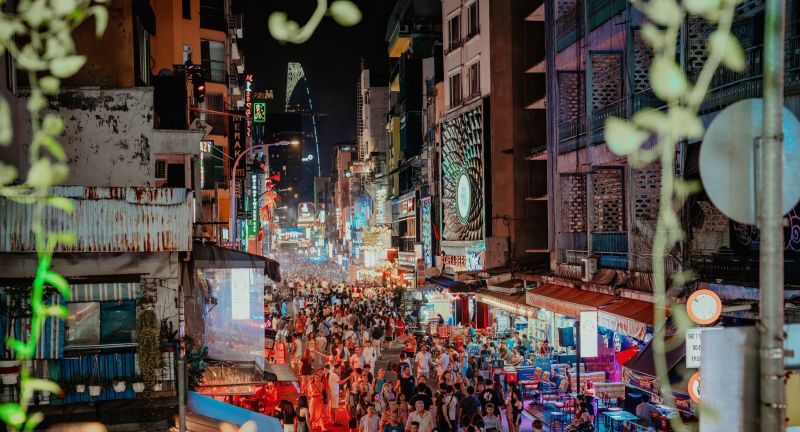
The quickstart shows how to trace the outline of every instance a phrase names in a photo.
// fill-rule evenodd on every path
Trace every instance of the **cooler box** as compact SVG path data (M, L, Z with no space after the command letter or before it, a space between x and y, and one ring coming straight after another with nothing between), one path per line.
M504 370L506 383L515 382L519 381L518 380L518 372L516 368L514 367L505 367Z

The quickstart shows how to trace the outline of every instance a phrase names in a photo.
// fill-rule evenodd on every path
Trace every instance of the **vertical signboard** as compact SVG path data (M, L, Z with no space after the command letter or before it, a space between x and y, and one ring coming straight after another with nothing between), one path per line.
M432 226L431 203L431 197L425 197L420 200L421 225L422 257L427 267L433 267L433 257Z
M580 331L580 356L586 358L598 357L598 322L598 315L597 311L581 311L579 319Z
M247 133L246 122L243 111L229 111L231 118L229 133L228 151L229 159L229 170L232 175L234 168L234 163L246 148L246 139ZM245 167L246 163L240 162L236 167L236 175L237 181L235 187L235 192L239 198L237 201L237 215L241 216L245 211L245 201L242 195L245 188L246 181L245 174L246 170Z
M251 136L252 132L253 107L253 103L252 99L253 91L252 87L253 83L253 74L246 74L245 79L245 103L246 129L246 136L249 140Z

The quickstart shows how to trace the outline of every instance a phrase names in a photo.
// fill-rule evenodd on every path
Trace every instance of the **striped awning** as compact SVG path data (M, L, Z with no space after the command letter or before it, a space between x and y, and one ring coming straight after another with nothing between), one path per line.
M69 302L113 301L132 300L138 299L141 295L142 291L140 282L108 282L104 283L70 284L70 297Z
M49 317L44 320L44 324L38 341L37 341L34 359L57 359L63 357L65 326L65 320L55 317ZM0 314L0 326L8 332L3 336L13 338L24 341L29 341L31 330L30 326L31 322L31 318L21 318L14 320L13 325L9 325L9 318L4 314ZM50 305L62 304L62 297L58 294L53 294L44 298L44 305ZM11 299L9 295L2 293L0 296L0 302L3 308L7 308ZM16 353L12 351L9 356L9 359L16 359ZM27 298L25 304L20 307L27 309Z

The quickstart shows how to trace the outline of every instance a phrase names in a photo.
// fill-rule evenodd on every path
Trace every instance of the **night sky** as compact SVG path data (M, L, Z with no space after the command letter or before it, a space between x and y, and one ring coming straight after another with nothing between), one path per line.
M356 129L356 86L360 69L360 61L363 56L367 68L385 74L389 63L385 38L388 18L396 0L354 0L365 16L357 26L347 28L339 26L329 17L324 18L311 39L302 45L287 44L283 45L272 39L267 27L268 16L275 10L282 10L288 13L289 17L302 25L307 21L316 5L316 0L244 0L244 35L243 44L246 72L254 74L254 91L272 89L275 97L273 106L267 109L280 111L284 110L287 62L294 61L302 63L309 84L314 108L320 118L319 129L320 147L323 175L331 172L331 146L337 142L355 139Z

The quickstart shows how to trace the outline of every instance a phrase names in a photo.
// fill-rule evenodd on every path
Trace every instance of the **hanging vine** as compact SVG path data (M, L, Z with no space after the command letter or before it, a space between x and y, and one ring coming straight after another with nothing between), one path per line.
M609 148L616 154L627 157L634 168L659 160L661 168L661 186L658 217L653 244L652 258L655 306L655 327L663 330L668 309L678 329L678 339L682 340L685 330L691 326L684 307L673 301L693 275L686 270L670 274L670 287L668 291L665 258L686 238L680 224L678 213L688 196L700 190L700 182L690 182L676 177L675 162L678 143L686 139L702 139L704 130L698 111L709 89L713 77L719 66L738 72L745 68L744 53L738 41L731 32L735 8L741 0L685 0L680 4L675 0L631 0L631 4L645 14L652 21L640 27L643 37L653 47L654 55L649 74L649 81L654 94L667 103L667 110L644 110L637 113L629 120L611 117L606 122L605 135ZM680 29L689 14L698 16L717 26L707 39L708 57L694 83L690 83L681 67L676 61ZM666 405L674 408L674 398L668 377L666 337L664 330L656 332L652 341L656 374L658 378L661 395ZM671 421L677 432L686 432L691 428L676 415ZM656 137L655 145L645 149L644 144L652 136Z
M65 318L68 312L63 305L45 305L43 300L46 286L54 287L65 299L69 298L68 282L51 268L54 251L59 244L71 244L75 242L75 234L68 231L51 232L45 227L44 213L47 206L66 212L72 212L72 201L62 197L51 196L51 187L65 181L68 175L67 156L57 138L64 129L63 118L51 113L43 114L48 98L59 93L61 81L75 74L86 63L86 57L77 54L71 32L87 19L93 16L97 36L104 34L108 19L107 9L102 5L106 0L20 0L16 4L16 10L0 13L0 54L13 58L18 73L23 73L28 85L26 109L30 120L30 145L28 151L29 171L23 175L13 166L0 162L0 196L21 203L34 206L34 214L31 223L38 263L30 294L30 329L27 340L7 338L5 343L21 363L19 402L0 405L0 417L10 430L32 431L43 419L42 413L29 414L28 409L35 391L57 393L61 391L57 383L32 377L28 360L32 359L46 319L50 317ZM11 106L5 98L0 97L0 146L9 146L14 136ZM0 7L5 6L5 0L0 0Z

